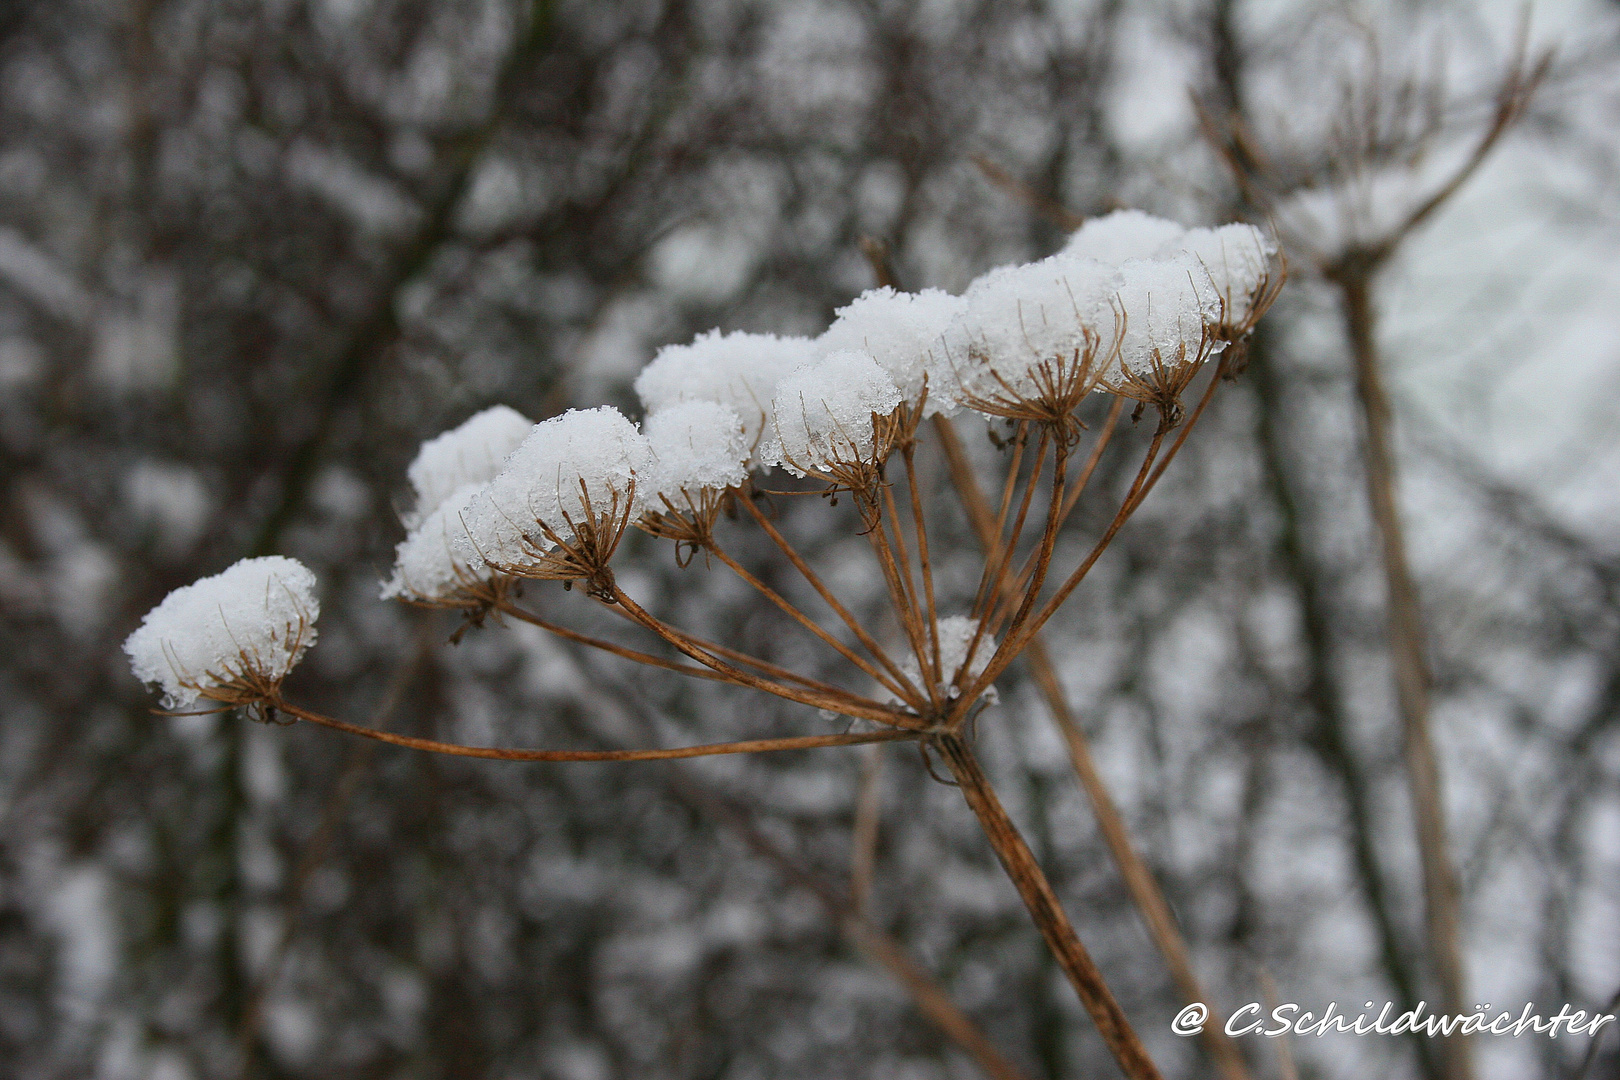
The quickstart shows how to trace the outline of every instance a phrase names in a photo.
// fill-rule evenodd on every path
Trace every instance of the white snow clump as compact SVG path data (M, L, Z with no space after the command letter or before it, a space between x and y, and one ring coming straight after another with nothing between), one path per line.
M849 464L870 459L874 451L873 415L889 415L902 403L902 395L892 378L869 354L856 350L841 350L794 372L781 381L771 407L780 447L780 464L797 475L823 472L836 461Z
M315 575L298 561L287 557L273 556L241 560L220 573L175 590L147 615L123 645L135 675L145 683L162 685L166 709L189 709L201 696L223 701L214 691L242 683L276 683L286 676L316 639L315 623L319 613Z
M954 685L958 671L962 668L978 625L976 620L963 616L946 616L937 621L941 676L938 690L942 698L950 700L960 696L961 687ZM985 670L996 649L994 641L987 634L981 636L973 653L973 661L962 681L962 686L968 686ZM925 684L915 656L910 654L900 662L901 671L913 685L922 688ZM1000 699L993 684L983 692L980 699L991 705L997 704Z
M398 598L431 602L451 600L461 585L488 576L489 572L484 563L467 549L462 514L474 495L482 489L482 484L468 482L442 501L397 545L395 566L391 578L383 584L380 596L385 600Z
M1115 335L1116 318L1109 304L1117 282L1113 269L1106 264L1061 252L1040 262L996 268L972 282L964 294L965 308L954 331L952 355L962 364L958 372L965 390L985 399L1034 394L1035 386L1029 369L1050 360L1070 363L1100 341L1100 351L1106 353Z
M960 409L960 388L947 351L948 332L965 308L965 300L934 288L915 293L899 292L888 286L864 292L837 312L837 318L815 343L826 354L857 349L870 355L892 379L906 402L916 402L921 395L926 377L928 396L923 415L953 414Z
M1176 244L1183 235L1184 227L1175 222L1155 217L1139 210L1125 209L1089 219L1068 239L1062 253L1115 266L1133 259L1149 258Z
M1174 244L1168 246L1160 255L1191 263L1199 268L1193 280L1207 276L1211 286L1224 305L1225 310L1221 321L1228 326L1243 326L1251 313L1253 302L1270 272L1270 264L1277 251L1276 245L1257 228L1249 224L1236 223L1214 228L1196 228L1189 230Z
M1199 264L1178 260L1132 260L1121 267L1116 301L1126 321L1118 355L1123 374L1150 377L1157 367L1172 369L1199 356L1205 325L1215 325L1222 306L1207 273ZM1218 344L1210 354L1221 349Z
M573 538L573 528L587 521L587 499L590 515L598 517L614 509L635 518L645 504L645 492L639 482L651 469L651 449L645 436L614 407L604 406L589 410L572 410L538 424L506 461L503 471L472 497L460 515L466 531L455 538L455 557L470 563L485 563L513 572L533 564L555 545L539 525L543 524L565 540Z
M414 509L404 517L408 528L415 528L455 492L468 484L483 484L498 474L505 459L527 436L535 424L520 413L504 405L498 405L479 412L457 427L423 443L406 473L418 497Z
M747 474L748 446L741 417L730 406L711 401L692 400L679 402L646 417L643 426L653 457L648 478L638 482L649 510L663 510L661 495L680 508L683 489L695 495L701 489L721 490L741 484Z
M723 335L718 330L699 335L691 344L664 346L636 379L634 387L648 413L656 413L682 401L710 401L730 406L743 419L745 441L750 450L750 466L770 466L779 459L768 412L778 384L785 375L817 358L816 344L806 338L735 332Z

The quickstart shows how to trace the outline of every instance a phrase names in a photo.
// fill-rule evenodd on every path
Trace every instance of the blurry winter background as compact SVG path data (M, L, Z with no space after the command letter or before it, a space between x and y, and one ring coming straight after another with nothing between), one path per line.
M1065 218L1133 205L1195 224L1240 218L1343 231L1398 211L1402 190L1479 134L1520 23L1518 4L1256 0L598 0L4 0L0 18L0 1059L12 1077L956 1078L977 1074L883 970L864 961L795 872L844 888L862 753L836 750L682 765L521 765L436 759L231 717L157 719L118 646L164 592L253 552L296 555L322 578L322 641L291 683L300 701L361 722L507 745L663 744L821 729L809 710L574 653L528 628L487 626L450 648L454 619L376 600L402 529L403 471L420 441L499 401L540 419L572 405L635 404L627 385L657 347L710 327L813 334L874 279L859 240L881 241L903 286L958 289L986 268L1055 251ZM1433 647L1435 713L1473 1001L1604 1009L1620 981L1620 6L1596 1L1534 4L1528 34L1558 58L1525 119L1378 280L1379 335L1395 405L1403 504ZM1275 993L1309 1007L1435 998L1347 347L1333 294L1298 256L1288 293L1180 459L1049 632L1063 681L1138 842L1176 907L1202 976L1225 1009ZM1114 1074L1108 1058L956 793L930 780L914 750L889 750L878 783L882 814L871 910L1030 1078ZM1197 1047L1167 1031L1180 1001L1120 882L1037 696L1015 666L979 733L988 767L1126 1008L1169 1076L1207 1075ZM639 539L621 571L681 623L808 669L818 658L737 583ZM1292 1044L1301 1076L1435 1076L1412 1039L1338 1036ZM860 544L813 498L782 509L855 603L880 600ZM1483 1077L1570 1076L1585 1039L1479 1039ZM1285 206L1256 203L1202 136L1196 104L1295 189ZM1361 194L1320 188L1345 173L1346 134L1372 117L1392 135ZM943 573L971 573L973 544L941 488ZM547 586L529 598L546 612L589 623L588 600ZM1275 1043L1245 1040L1257 1076L1279 1075ZM1620 1054L1609 1031L1590 1076L1615 1076ZM987 467L996 451L971 421L962 429Z

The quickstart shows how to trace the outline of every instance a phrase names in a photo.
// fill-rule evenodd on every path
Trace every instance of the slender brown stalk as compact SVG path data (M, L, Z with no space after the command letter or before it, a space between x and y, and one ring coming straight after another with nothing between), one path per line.
M852 835L851 876L851 898L856 911L862 915L866 913L873 878L880 823L881 793L880 785L883 761L882 746L875 744L862 753L859 784Z
M1466 983L1460 944L1459 885L1450 859L1438 761L1429 725L1429 680L1426 639L1416 587L1412 580L1398 508L1389 401L1383 386L1376 344L1370 281L1366 275L1348 274L1338 279L1356 372L1356 383L1365 429L1365 473L1368 497L1379 536L1387 593L1388 623L1399 710L1404 731L1406 764L1423 873L1427 927L1434 966L1447 1013L1463 1014ZM1473 1073L1467 1038L1459 1034L1446 1037L1444 1045L1449 1080L1467 1080Z
M746 495L740 495L737 500L761 527L807 581L833 610L874 658L904 686L911 686L910 681L870 634L825 585L799 554ZM918 691L915 695L919 698L924 696Z
M1086 487L1115 431L1127 399L1116 396L1086 462L1065 498L1060 520L1066 522ZM951 437L955 438L954 428Z
M1056 444L1053 481L1046 524L1036 549L1032 554L1033 570L1027 585L1022 588L1022 599L1009 624L1009 633L1013 633L1022 625L1044 584L1061 525L1061 510L1063 501L1067 466L1067 449L1059 440ZM994 635L1014 596L1020 595L1008 581L1004 588L1002 597L998 598L1000 611L992 609L992 618L986 620L989 632Z
M1092 758L1085 735L1071 713L1042 637L1034 636L1024 652L1053 720L1068 746L1071 763L1091 803L1103 838L1150 934L1165 959L1184 1001L1204 1003L1211 1013L1200 1037L1226 1080L1248 1080L1248 1070L1224 1029L1224 1018L1196 978L1187 947L1168 903L1154 878L1132 844L1125 823ZM936 416L936 428L944 445L952 479L972 528L985 549L993 542L991 517L987 501L949 419ZM1124 398L1115 401L1099 439L1075 486L1083 486L1097 463L1101 448L1123 408ZM1074 503L1066 499L1065 515Z
M1160 1080L1158 1071L1068 919L1036 859L1004 809L967 743L954 733L944 733L929 740L948 765L965 798L1048 945L1128 1080Z
M866 535L873 547L890 594L893 611L905 634L913 654L918 660L919 673L927 673L931 666L927 660L926 635L914 600L907 588L909 573L902 575L894 549L889 540L885 519L893 520L893 513L885 514L876 506L874 514ZM941 702L938 680L929 678L925 674L923 678L925 695L931 709L937 711ZM886 483L883 488L885 494L890 493ZM892 495L887 502L892 507Z
M743 567L717 544L711 541L706 548L746 582L801 625L899 698L916 707L921 702L909 700L908 692L886 674L834 637L824 628Z
M1189 951L1169 905L1147 865L1135 851L1124 822L1090 754L1088 741L1070 710L1043 640L1038 637L1031 640L1024 654L1054 721L1065 742L1073 768L1091 803L1103 838L1155 944L1163 955L1175 983L1185 1002L1201 1002L1210 1010L1200 1038L1226 1080L1248 1080L1249 1072L1233 1041L1225 1033L1225 1017L1202 987L1194 972Z
M889 972L908 992L919 1011L969 1056L991 1080L1026 1080L1024 1074L1008 1061L975 1023L953 1002L944 988L891 934L857 910L845 895L785 851L755 826L748 812L700 787L688 774L668 773L669 787L682 801L731 828L751 849L777 866L785 877L814 894L844 934L865 956Z
M983 671L963 693L963 700L975 700L1012 662L1023 650L1029 641L1051 617L1083 579L1136 507L1138 497L1155 461L1167 429L1162 418L1138 473L1119 509L1092 550L1034 616L1028 619L1014 632L1009 632Z
M1045 462L1045 454L1051 439L1049 430L1043 427L1037 445L1037 450L1010 535L1003 540L998 530L998 541L994 559L994 573L987 562L986 574L987 586L983 594L983 611L987 613L1004 591L1014 552L1027 519L1040 474Z
M1023 1074L1005 1058L983 1033L952 1000L940 984L889 935L865 918L852 917L844 919L843 930L864 954L884 968L906 988L918 1009L971 1057L992 1080L1023 1080Z
M1002 488L999 508L991 532L993 543L986 550L986 559L979 587L972 610L975 615L979 614L987 596L990 585L996 574L996 563L1002 556L1003 546L1001 541L1015 492L1024 449L1027 426L1021 423L1016 432L1013 452ZM959 453L961 449L959 442L956 448Z
M932 647L934 677L936 682L942 678L936 599L926 524L917 482L914 444L908 442L902 449L919 555L920 572L924 585L928 624Z
M666 749L628 750L548 750L477 747L397 734L349 723L277 699L270 703L280 712L326 727L406 748L454 756L497 760L567 762L670 760L718 755L804 749L912 740L919 736L914 732L891 730L742 741Z
M726 676L707 668L680 664L660 657L586 635L546 620L525 609L505 601L495 604L495 609L504 614L538 627L565 639L590 646L635 662L668 670L698 678L727 682L734 681Z
M896 709L853 696L844 691L833 693L798 689L768 680L737 668L706 649L694 638L652 616L613 583L611 587L613 600L628 616L655 633L692 659L730 677L740 685L756 688L779 697L850 716L914 730L924 726L921 720Z

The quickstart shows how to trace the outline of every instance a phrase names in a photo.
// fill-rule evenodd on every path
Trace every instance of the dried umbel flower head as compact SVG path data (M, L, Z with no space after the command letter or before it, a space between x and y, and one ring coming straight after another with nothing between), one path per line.
M454 494L468 485L482 485L497 476L508 455L520 445L534 426L533 422L508 406L498 405L479 412L457 427L423 443L406 473L418 497L414 508L403 516L407 527L414 528Z
M1092 390L1113 352L1118 335L1118 320L1110 303L1117 281L1113 266L1065 253L1034 263L996 268L973 282L964 295L965 308L956 325L952 342L965 404L987 415L1066 426L1071 413Z
M779 381L792 371L819 358L815 343L806 338L735 332L728 335L716 331L698 336L691 344L665 346L635 380L635 389L648 413L656 413L684 401L708 401L730 406L743 421L750 466L768 467L779 462L779 450L774 439L769 411Z
M1225 345L1214 333L1223 305L1205 268L1180 258L1168 260L1133 260L1120 267L1118 290L1114 298L1123 328L1116 363L1103 373L1102 386L1114 393L1158 406L1167 416L1174 416L1180 396L1205 361Z
M868 353L855 350L843 350L802 368L782 380L772 403L772 415L780 449L780 463L794 474L815 476L862 490L877 479L877 469L893 447L893 436L881 421L895 412L903 401L896 383Z
M678 403L646 417L643 427L652 454L648 475L637 483L647 509L636 524L652 535L700 546L707 541L724 492L743 483L747 476L748 445L742 419L730 406L710 401L691 400Z
M914 294L885 287L866 291L837 312L837 318L815 343L827 355L846 350L858 350L872 357L893 381L908 405L923 403L922 418L938 414L953 415L961 408L961 392L948 353L948 334L963 312L965 300L937 289L926 289Z
M397 599L429 607L469 607L489 602L496 572L473 553L465 542L466 529L461 515L484 484L469 483L456 490L414 527L396 548L396 562L392 576L383 585L380 595L383 600Z
M518 577L561 580L594 579L604 571L626 527L643 509L644 501L637 480L650 472L653 457L646 437L616 409L606 406L590 410L572 410L536 425L493 480L473 496L460 514L466 532L456 540L455 557L469 565L477 560L502 573Z
M1167 245L1160 254L1187 265L1196 284L1206 280L1221 305L1216 332L1223 341L1237 341L1247 335L1274 299L1282 283L1282 273L1273 265L1278 252L1277 245L1254 225L1235 223L1213 228L1190 229L1172 245Z
M380 597L433 606L463 607L485 602L494 572L457 542L466 532L460 516L474 494L499 473L505 461L534 428L533 422L509 407L500 404L476 414L457 427L424 442L406 472L418 497L415 506L401 516L410 531L397 547L394 573L383 585Z
M251 705L270 698L316 637L315 623L319 613L315 575L295 559L273 556L242 560L218 574L172 591L127 639L123 647L139 680L162 686L166 709L189 709L201 698L229 705Z

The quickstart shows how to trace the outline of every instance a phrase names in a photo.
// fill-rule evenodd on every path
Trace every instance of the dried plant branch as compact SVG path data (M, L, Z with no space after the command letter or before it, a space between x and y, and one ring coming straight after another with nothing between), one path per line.
M798 689L751 674L721 659L693 637L659 620L643 609L614 583L610 585L614 603L630 617L668 642L680 651L702 664L730 677L737 684L763 690L779 697L857 718L873 720L893 726L914 729L924 726L923 722L896 709L860 698L841 690L833 692Z
M889 972L908 992L919 1011L972 1059L991 1080L1027 1080L1023 1073L1000 1052L979 1027L955 1004L940 983L890 934L858 910L846 897L786 852L755 826L747 811L709 792L685 773L670 775L669 784L678 797L700 812L732 828L751 849L777 867L789 880L813 893L843 933L865 956Z
M739 495L737 501L766 533L805 579L840 618L872 656L903 686L911 687L915 696L920 699L925 696L911 685L910 681L870 634L825 585L794 547L788 542L745 493Z
M953 732L935 735L928 743L940 753L1029 912L1125 1076L1133 1080L1160 1080L1158 1071L1068 919L1032 852L1007 814L967 743Z
M1357 390L1364 424L1365 483L1379 539L1386 586L1390 647L1404 737L1404 752L1423 874L1426 918L1431 955L1446 1011L1456 1015L1465 1011L1466 984L1461 949L1460 887L1450 857L1439 765L1429 724L1429 677L1426 638L1418 595L1410 570L1398 506L1390 405L1383 384L1376 342L1370 280L1362 274L1340 281L1346 327L1352 348ZM1465 1080L1473 1074L1465 1035L1447 1035L1444 1045L1448 1078Z
M869 902L879 835L883 757L881 745L874 744L862 754L852 840L851 871L851 898L856 911L864 916Z
M739 576L802 626L900 699L915 707L921 706L921 699L914 699L915 695L832 635L824 628L741 565L715 542L711 539L704 547Z
M1185 1002L1203 1002L1211 1010L1201 1038L1226 1080L1248 1080L1248 1072L1240 1054L1224 1031L1224 1019L1194 974L1188 949L1160 887L1132 844L1124 820L1093 761L1085 735L1072 714L1042 637L1033 636L1024 654L1052 718L1064 738L1073 767L1089 799L1105 843L1150 934L1159 949ZM992 542L990 511L950 419L936 416L936 427L945 448L953 482L981 547L988 548ZM1122 410L1125 398L1117 398L1077 486L1082 486L1095 466L1102 446Z
M925 516L917 482L914 441L909 441L901 447L907 478L908 491L919 555L920 573L924 584L927 622L931 641L932 665L933 676L936 682L942 679L937 607Z
M640 761L669 760L719 755L805 749L913 740L919 737L916 732L891 730L751 740L668 749L618 750L550 750L477 747L397 734L353 724L302 708L278 698L271 703L279 712L336 730L407 748L452 756L511 761L585 762L602 761Z
M1054 199L1040 194L1002 167L981 154L973 154L971 159L990 181L1066 232L1077 230L1085 221L1084 217L1073 212Z

